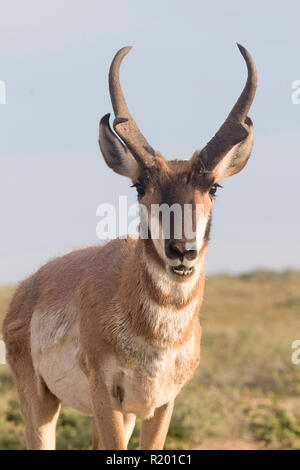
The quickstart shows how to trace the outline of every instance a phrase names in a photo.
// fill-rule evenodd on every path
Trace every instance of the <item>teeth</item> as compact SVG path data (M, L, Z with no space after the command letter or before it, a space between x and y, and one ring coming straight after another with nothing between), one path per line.
M193 269L193 268L177 269L175 268L177 267L174 267L172 268L174 273L181 276L186 276L192 273Z

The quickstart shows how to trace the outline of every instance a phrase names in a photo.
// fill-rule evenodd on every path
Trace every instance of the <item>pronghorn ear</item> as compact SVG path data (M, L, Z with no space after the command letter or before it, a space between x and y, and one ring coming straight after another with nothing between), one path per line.
M108 166L114 170L117 173L121 175L126 176L132 179L136 176L139 168L136 160L128 149L119 139L111 129L109 123L110 114L106 114L100 121L99 130L99 145L104 158Z
M238 143L233 146L224 156L215 167L212 171L215 176L215 180L218 181L230 176L241 171L246 164L250 156L253 144L253 125L251 119L247 116L246 121L247 133L249 134L242 140Z

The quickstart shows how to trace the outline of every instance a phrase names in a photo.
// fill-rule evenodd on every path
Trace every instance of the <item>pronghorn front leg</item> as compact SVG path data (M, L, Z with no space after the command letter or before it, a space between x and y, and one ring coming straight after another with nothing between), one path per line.
M136 416L133 414L126 413L124 414L123 415L124 423L124 427L125 441L127 447L128 443L132 434L135 424ZM103 449L103 447L101 447L101 443L99 437L95 421L95 419L93 419L92 436L92 449L95 450Z
M107 387L103 379L99 374L93 373L90 377L90 384L94 415L94 426L96 427L97 437L97 445L98 449L107 450L127 450L124 428L124 422L123 415L118 405L117 400L113 397L111 392Z
M162 450L164 446L165 441L169 426L174 406L174 402L169 402L161 407L156 409L153 417L150 419L142 422L140 442L140 450Z

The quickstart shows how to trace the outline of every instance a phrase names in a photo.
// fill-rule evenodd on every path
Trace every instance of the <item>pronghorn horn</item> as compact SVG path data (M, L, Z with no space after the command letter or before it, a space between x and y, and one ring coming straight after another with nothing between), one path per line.
M139 163L147 167L153 166L155 153L154 151L140 131L135 121L129 112L121 86L119 76L120 66L123 59L128 53L131 50L132 46L128 46L119 50L116 54L112 62L109 73L109 86L112 105L115 115L115 119L113 125L114 129L121 139L124 141Z
M206 169L211 170L217 165L231 148L248 137L250 128L252 127L252 121L247 115L255 95L257 84L257 74L255 64L249 52L244 47L237 43L237 45L246 63L248 71L248 77L244 88L240 96L223 124L215 135L207 144L203 150L199 154L200 158Z

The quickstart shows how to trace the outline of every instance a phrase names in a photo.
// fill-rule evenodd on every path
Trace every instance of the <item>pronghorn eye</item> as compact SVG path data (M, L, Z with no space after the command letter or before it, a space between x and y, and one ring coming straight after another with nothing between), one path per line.
M212 185L209 191L210 196L214 197L216 193L218 188L222 188L222 186L216 183Z
M139 196L144 196L145 194L145 190L144 186L140 183L135 183L137 184L134 184L130 187L135 187L137 191Z

